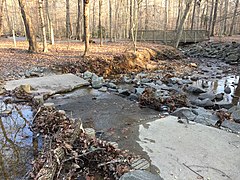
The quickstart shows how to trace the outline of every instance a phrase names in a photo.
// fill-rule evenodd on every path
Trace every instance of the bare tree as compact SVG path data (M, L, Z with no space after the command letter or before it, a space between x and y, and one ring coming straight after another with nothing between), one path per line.
M210 1L212 2L211 5L211 9L210 13L209 24L208 28L209 36L211 35L210 32L212 25L213 18L214 4L214 0Z
M176 29L178 28L181 17L182 1L183 0L178 0L178 12L176 24L176 28L174 29L178 30Z
M84 34L85 48L83 56L86 56L88 54L89 50L89 35L90 37L89 32L89 0L84 0Z
M226 35L227 33L227 20L228 8L228 4L229 0L225 0L224 9L224 23L223 27L224 25L223 30L223 34Z
M95 12L96 0L93 0L93 6L92 4L93 8L93 9L92 13L93 11L92 16L92 37L96 36L95 35L95 25L96 27L95 19L96 13Z
M164 31L168 30L167 29L168 21L168 0L165 0L165 15L164 20L165 18L164 27Z
M80 24L81 18L81 4L82 0L78 0L78 6L77 10L78 8L77 15L76 30L76 38L77 40L81 40L81 22Z
M215 0L214 12L213 17L212 25L211 30L211 34L209 35L214 36L215 27L217 18L217 12L219 0Z
M177 48L179 44L182 34L184 24L189 14L192 4L193 0L187 0L186 2L186 6L182 17L180 21L179 25L177 29L176 36L175 47Z
M3 31L3 13L4 7L3 9L5 0L0 0L0 37L2 35Z
M233 32L233 28L236 21L236 16L239 4L239 0L236 0L236 2L234 12L233 17L230 28L229 35L230 36L232 36Z
M132 38L132 39L134 47L134 53L136 53L137 38L138 26L138 16L140 7L140 3L141 4L143 0L134 0L134 10L133 15L132 19L133 17L132 23L133 21L132 31L131 29L132 35L131 34Z
M145 0L145 30L148 30L148 26L149 20L148 21L149 16L148 11L148 5L149 1L147 0Z
M99 30L100 44L102 47L103 43L103 39L102 24L102 0L99 0Z
M37 52L37 43L35 33L35 31L33 27L31 17L30 18L29 13L26 6L26 0L18 0L22 16L24 22L25 28L26 33L29 45L28 51L31 52Z
M48 0L45 0L45 6L47 17L49 31L50 43L52 45L54 45L55 41L54 43L54 35L53 24L52 19L49 12L49 5Z
M109 34L110 42L112 42L112 2L111 1L113 0L109 0Z
M43 48L43 52L47 52L48 51L47 44L46 32L46 28L43 12L43 0L38 0L39 6L39 13L41 26L42 36Z
M69 0L66 0L66 37L69 38L70 38L70 37L72 33L71 34L71 29L70 14L70 7Z
M197 0L194 0L194 4L192 16L191 26L191 30L193 30L194 26L195 15L196 9Z

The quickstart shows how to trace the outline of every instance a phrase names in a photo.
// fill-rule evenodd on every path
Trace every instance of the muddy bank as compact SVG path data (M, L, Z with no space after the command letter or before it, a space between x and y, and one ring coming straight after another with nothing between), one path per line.
M87 58L83 59L81 55L84 51L84 44L78 41L64 42L58 42L53 46L49 48L49 53L43 53L41 52L33 54L27 53L28 43L21 40L17 41L17 48L12 47L12 41L4 39L3 41L1 38L0 45L0 80L2 79L7 80L43 76L55 73L50 70L54 69L59 73L65 73L70 72L75 74L79 72L83 72L89 70L103 75L104 73L108 75L117 71L130 72L132 70L136 70L154 67L155 63L148 59L144 60L143 55L149 58L153 56L157 53L157 57L162 60L167 59L172 59L170 60L178 59L182 56L181 52L171 47L167 46L148 43L138 43L139 51L140 52L146 51L141 55L139 55L140 62L135 62L136 60L132 53L132 43L128 42L105 43L101 48L98 44L91 44L89 55ZM123 64L130 69L126 70L128 68L122 68L115 70L117 64L119 65ZM121 58L130 58L129 62L125 59ZM147 67L146 63L149 64L154 63ZM119 63L118 61L120 57L121 61Z
M163 66L167 66L167 62L164 62L169 60L174 62L178 60L183 59L184 55L179 51L173 47L161 45L154 45L152 48L151 45L139 46L135 54L131 49L123 53L119 52L108 58L102 57L87 57L80 62L78 61L74 62L58 63L52 66L52 70L57 72L64 73L73 73L75 74L84 72L88 70L98 75L106 77L119 75L121 74L139 72L147 70L151 71L158 69L163 69Z

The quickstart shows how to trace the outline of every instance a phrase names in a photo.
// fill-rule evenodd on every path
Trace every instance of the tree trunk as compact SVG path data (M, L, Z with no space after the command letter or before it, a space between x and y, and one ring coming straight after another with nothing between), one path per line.
M104 45L103 44L103 39L102 24L102 0L99 0L99 32L100 42L100 46Z
M47 44L46 32L46 28L43 12L43 0L38 0L39 6L39 12L41 25L42 35L43 48L43 52L47 52L48 51Z
M176 28L175 28L177 31L177 27L178 28L181 16L181 11L182 7L181 9L182 5L182 1L180 0L178 2L178 14L176 24Z
M212 4L210 14L209 24L208 28L209 36L211 35L210 31L212 26L213 16L214 4L214 0L212 0Z
M183 15L180 21L180 23L177 29L176 35L176 39L175 46L177 48L179 44L182 34L184 24L189 14L192 4L193 0L188 0L186 3L186 7L184 11Z
M69 39L71 35L71 30L70 15L70 7L69 0L66 0L66 38L68 38Z
M236 20L236 17L239 4L239 0L236 0L236 2L234 12L233 17L230 28L229 35L230 36L232 36L233 32L233 28L235 24Z
M164 31L168 30L167 29L168 21L168 0L165 0L165 16L164 20L165 18L164 27Z
M81 40L81 23L80 25L81 17L81 4L82 0L78 0L78 10L77 15L76 30L76 38L77 40Z
M224 25L223 30L223 34L226 35L227 33L227 21L228 7L228 1L230 0L225 0L225 2L224 7L225 5L224 10L224 23L223 27Z
M212 25L211 32L211 36L214 36L215 27L216 23L217 16L218 2L220 0L216 0L215 3L214 12Z
M89 32L89 0L84 0L84 34L85 48L84 55L82 56L86 56L88 54L89 50L89 35L90 37Z
M3 13L4 7L3 9L4 5L4 1L6 0L0 0L0 37L2 35L3 31Z
M203 29L203 27L205 19L205 15L206 7L208 5L205 4L202 11L200 25L200 29Z
M109 0L109 34L110 42L112 42L112 5L111 0Z
M47 17L48 24L49 26L50 40L50 44L53 45L54 45L55 41L54 43L54 33L52 20L49 12L49 7L48 0L45 1L45 6Z
M95 15L96 17L95 8L96 0L93 0L93 7L92 20L92 37L95 37L95 25L96 27L95 22Z
M18 0L21 11L22 17L24 22L25 28L26 33L29 45L29 47L28 51L31 52L37 52L37 45L35 33L32 23L32 21L29 15L28 11L26 7L26 0Z
M194 26L195 14L196 10L196 6L197 0L194 0L194 4L192 16L191 26L191 30L193 30Z
M149 19L148 10L148 2L149 4L148 0L145 0L145 30L146 30L150 29L148 27L148 21L149 23L148 17Z
M130 28L129 35L129 39L132 39L132 35L133 21L133 0L130 0L130 12L129 10L130 14Z

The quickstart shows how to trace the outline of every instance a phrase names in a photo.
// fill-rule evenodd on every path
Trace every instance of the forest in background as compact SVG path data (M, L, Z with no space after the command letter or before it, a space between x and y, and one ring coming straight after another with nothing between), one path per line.
M131 30L135 25L133 16L137 14L137 25L139 30L176 30L179 24L181 16L183 15L186 4L189 0L91 0L89 4L89 28L91 37L99 37L101 30L103 38L110 38L110 40L125 39L129 38L131 35ZM27 7L33 23L34 28L38 37L41 37L41 23L39 9L39 2L42 2L43 16L48 38L51 31L54 32L54 36L57 38L61 38L82 39L83 31L83 0L39 0L37 1L26 1L26 7ZM193 5L190 10L189 14L184 25L184 29L201 30L207 30L212 35L225 35L238 34L240 31L240 19L239 0L193 0ZM0 33L6 35L12 35L13 29L17 36L24 36L25 31L18 0L0 0Z

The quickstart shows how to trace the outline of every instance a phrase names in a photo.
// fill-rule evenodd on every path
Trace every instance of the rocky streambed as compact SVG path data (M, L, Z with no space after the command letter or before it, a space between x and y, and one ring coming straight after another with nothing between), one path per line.
M149 170L156 174L161 174L161 166L159 170L149 154L157 148L150 149L143 144L154 145L159 138L153 134L145 132L148 127L152 128L151 123L158 119L165 121L165 117L169 117L171 128L172 126L172 116L176 116L178 122L187 126L193 123L200 123L209 126L222 129L238 134L240 133L240 84L238 67L216 59L211 59L203 58L199 59L178 60L177 62L169 60L159 65L158 70L137 72L119 75L115 78L108 79L89 71L82 73L76 73L77 76L69 74L51 77L43 77L39 79L30 79L19 80L24 84L32 83L33 89L38 95L44 92L48 92L48 96L34 96L36 100L41 102L45 100L49 103L53 103L58 110L54 111L64 117L61 126L69 119L66 116L76 119L81 117L84 127L96 129L96 136L105 140L117 142L120 148L127 149L143 157L150 163ZM12 140L7 142L10 146L7 151L4 143L0 146L4 153L0 158L4 157L4 162L0 166L6 172L12 163L9 160L10 155L15 153L15 146L10 144L14 139L19 147L19 138L28 141L22 146L26 147L30 146L29 149L32 153L34 148L33 134L28 132L32 119L36 119L32 115L32 110L24 111L25 106L17 109L10 104L8 108L6 100L2 95L1 119L4 123L1 127L3 133L8 126L9 128L7 135L0 138ZM11 87L15 95L18 94L20 98L24 98L19 92L17 83L13 82L12 84L4 87ZM22 173L10 174L11 177L17 178L27 173L31 165L26 165ZM12 120L12 125L4 116L11 119L9 112L15 114L23 124L18 124L15 117ZM26 160L23 164L29 164L33 157L33 153L26 159L25 156L15 156L22 157ZM14 135L14 131L9 131L15 128L23 133L19 135ZM66 149L72 153L71 148L68 144L63 144ZM175 150L167 144L165 149L173 151ZM95 145L106 145L101 141L97 141ZM151 137L141 135L140 129ZM115 151L121 152L111 145L110 149ZM219 175L227 177L225 173L218 171ZM145 161L136 165L146 166ZM232 142L238 149L238 141ZM48 119L52 118L57 121L59 120L50 115ZM80 168L73 163L75 170ZM42 90L37 84L41 82ZM29 76L40 75L33 73ZM4 93L5 89L1 89L1 93ZM123 155L118 152L117 157ZM14 103L20 103L22 101L15 101ZM80 144L84 142L84 135L82 140ZM176 127L182 128L177 123ZM60 144L57 140L56 147ZM160 177L153 176L158 180ZM49 121L51 128L53 124ZM67 125L72 127L68 121ZM168 127L166 123L163 127ZM106 151L108 146L104 146ZM22 165L17 162L17 166ZM61 83L58 83L59 77ZM44 124L40 123L42 128ZM183 164L186 171L186 165ZM0 174L2 176L8 173ZM208 129L209 132L214 130ZM74 147L74 151L78 149Z
M239 75L238 75L235 67L216 60L206 60L207 64L201 63L191 63L190 65L194 67L193 71L180 74L170 73L166 73L160 70L150 73L146 72L136 73L128 75L122 75L122 78L115 80L106 79L88 71L82 74L82 77L90 82L91 86L89 87L101 92L112 93L132 101L136 101L142 108L149 107L158 111L165 115L174 115L179 117L185 119L213 126L220 127L222 126L236 132L240 132L240 118L240 108L239 104L240 100L240 88Z
M223 61L229 64L236 65L236 64L240 64L240 44L236 42L213 42L209 41L211 42L204 42L188 46L182 47L184 54L191 57L206 58L218 59Z

